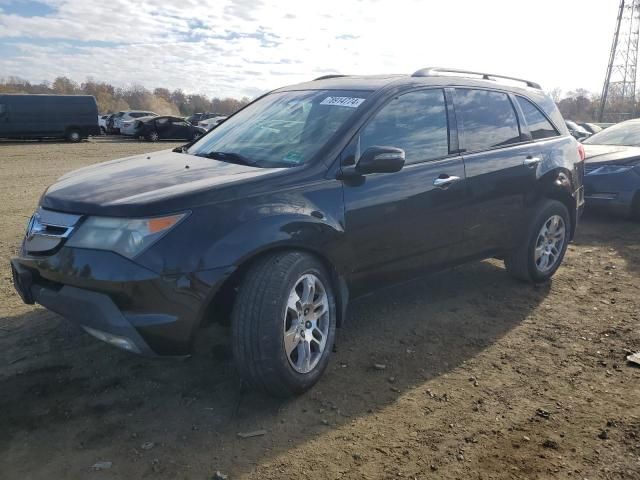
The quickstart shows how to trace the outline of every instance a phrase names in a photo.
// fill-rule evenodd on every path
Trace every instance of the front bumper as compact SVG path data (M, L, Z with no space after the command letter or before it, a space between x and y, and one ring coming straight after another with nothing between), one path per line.
M605 209L613 213L623 216L627 216L631 214L635 196L640 190L640 174L637 167L626 172L599 175L597 174L586 174L584 179L585 189L585 200L588 208Z
M37 303L71 321L91 334L128 350L147 355L186 355L190 352L194 334L200 325L207 306L220 286L233 269L229 267L175 275L159 275L138 265L134 262L111 252L63 247L57 254L46 257L35 257L23 256L12 259L11 264L15 288L26 303Z

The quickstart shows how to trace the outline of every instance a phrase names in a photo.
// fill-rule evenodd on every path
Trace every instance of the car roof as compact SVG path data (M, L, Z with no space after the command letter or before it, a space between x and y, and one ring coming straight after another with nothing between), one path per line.
M491 74L444 69L422 69L411 75L406 74L384 75L327 75L313 80L279 88L274 91L311 90L350 90L375 91L394 86L402 87L439 86L455 86L489 88L509 91L526 95L545 95L540 86L534 82Z

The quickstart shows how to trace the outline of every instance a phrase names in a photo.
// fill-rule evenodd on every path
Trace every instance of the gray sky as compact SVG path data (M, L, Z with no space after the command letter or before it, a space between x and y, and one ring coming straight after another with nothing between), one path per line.
M80 82L89 77L122 86L138 83L150 88L160 86L213 96L252 96L269 89L328 73L410 73L424 66L443 66L500 73L537 80L547 91L557 86L565 90L584 88L599 93L603 83L619 0L421 0L321 0L182 0L178 1L100 0L0 0L0 77L14 75L36 82L64 75Z

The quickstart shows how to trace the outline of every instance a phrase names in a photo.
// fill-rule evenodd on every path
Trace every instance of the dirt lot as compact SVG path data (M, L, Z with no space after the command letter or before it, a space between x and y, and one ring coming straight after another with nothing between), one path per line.
M323 380L307 395L290 401L274 400L257 393L242 391L225 343L226 331L211 332L223 342L187 360L147 360L103 345L42 308L23 306L11 287L8 260L19 243L26 222L44 188L64 172L94 162L171 146L101 139L76 145L57 143L0 144L0 266L0 479L211 479L218 470L231 478L277 479L296 478L461 478L535 478L640 479L640 370L625 363L626 351L640 351L640 224L600 217L586 217L563 265L551 284L536 288L511 281L498 261L480 262L388 290L353 304L349 323L339 332L337 351ZM265 435L243 439L237 433L266 429ZM110 468L97 471L91 468L97 462L111 462Z

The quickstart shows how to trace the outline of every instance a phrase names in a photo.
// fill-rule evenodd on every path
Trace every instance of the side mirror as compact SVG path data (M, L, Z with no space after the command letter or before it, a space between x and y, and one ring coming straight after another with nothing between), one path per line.
M405 163L405 151L399 148L383 146L373 146L366 149L361 156L355 168L355 172L359 174L380 173L392 173L400 171L403 167Z

